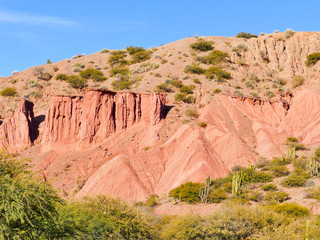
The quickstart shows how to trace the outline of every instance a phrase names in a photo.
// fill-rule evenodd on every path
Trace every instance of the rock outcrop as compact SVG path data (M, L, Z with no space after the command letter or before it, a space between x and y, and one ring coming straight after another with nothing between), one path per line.
M46 146L53 144L70 144L78 142L80 149L85 149L97 143L102 142L106 139L113 133L130 127L136 123L141 121L152 125L157 124L163 117L163 110L165 103L165 95L161 94L144 94L128 92L115 92L104 90L86 90L83 96L54 96L48 111L44 128L44 134L42 140L42 144Z
M15 111L13 117L5 120L0 127L0 147L6 148L10 152L18 152L22 150L27 147L31 146L36 137L35 125L33 109L33 103L25 99L21 99L18 103Z

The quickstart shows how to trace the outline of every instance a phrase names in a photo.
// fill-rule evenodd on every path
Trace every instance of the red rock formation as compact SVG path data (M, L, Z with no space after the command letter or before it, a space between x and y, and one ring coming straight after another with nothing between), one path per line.
M89 90L85 92L83 97L75 97L57 96L53 97L52 101L47 114L44 133L42 141L42 145L55 144L69 144L79 142L79 147L83 149L87 148L108 138L111 134L123 129L130 127L134 124L141 121L153 125L159 122L162 117L163 108L165 103L165 96L161 94L143 94L128 92L120 92Z
M5 120L0 127L0 147L6 148L8 152L18 152L22 150L26 147L31 146L36 136L35 137L36 132L34 130L34 122L33 107L33 103L22 98L18 103L13 117Z

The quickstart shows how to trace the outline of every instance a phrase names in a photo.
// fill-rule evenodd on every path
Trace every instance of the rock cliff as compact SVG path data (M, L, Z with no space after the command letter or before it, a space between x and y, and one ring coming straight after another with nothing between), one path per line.
M30 147L37 136L37 132L35 128L35 125L33 109L33 103L25 99L21 99L18 103L15 111L13 117L5 120L0 127L0 147L4 147L10 152L18 152L22 150L27 147Z

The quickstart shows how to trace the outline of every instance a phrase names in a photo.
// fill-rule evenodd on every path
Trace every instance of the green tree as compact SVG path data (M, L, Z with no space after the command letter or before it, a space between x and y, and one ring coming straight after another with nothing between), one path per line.
M0 154L0 239L12 239L17 240L24 239L57 239L68 236L68 231L61 226L58 220L57 206L63 204L62 200L48 183L42 181L31 172L29 167L26 163L24 159L16 159L2 151Z

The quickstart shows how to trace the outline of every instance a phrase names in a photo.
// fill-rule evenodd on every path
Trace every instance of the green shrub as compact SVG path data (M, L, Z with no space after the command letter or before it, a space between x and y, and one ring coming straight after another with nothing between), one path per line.
M218 82L223 82L227 79L229 79L231 78L231 74L230 73L225 71L219 67L211 66L206 70L205 75L210 79L216 78Z
M292 29L288 29L285 31L285 35L286 39L287 39L294 35L295 31L292 30Z
M199 122L199 126L203 128L206 128L207 127L207 123L205 122Z
M124 75L120 75L117 79L112 82L111 84L114 90L118 91L121 90L130 89L132 85L137 81L133 80L130 80L128 76Z
M264 185L262 188L262 190L267 191L276 191L277 190L277 186L273 184L266 184L268 185Z
M304 84L305 79L304 77L300 75L296 75L293 80L292 85L293 88L296 88Z
M198 61L202 63L209 64L215 64L215 65L220 63L228 61L228 60L230 57L228 53L220 51L221 50L213 50L211 53L204 57L201 57L197 58Z
M118 75L126 75L130 73L128 72L130 72L128 68L121 68L113 67L115 68L111 68L110 72L109 70L110 77Z
M311 189L307 190L307 193L305 197L308 198L317 199L315 200L320 200L320 187L313 189Z
M142 51L145 49L141 47L136 47L130 46L126 48L127 52L131 55L136 53L137 52Z
M216 88L213 90L213 94L216 94L221 93L222 90L220 88Z
M311 66L316 64L320 59L320 52L316 52L311 54L310 53L307 57L307 60L305 62L306 66L310 67Z
M195 78L194 80L193 78L193 82L196 84L201 84L201 81L199 79Z
M104 49L99 52L101 53L109 53L110 51L108 49Z
M266 95L268 98L272 98L276 96L275 95L273 91L269 90L266 91Z
M0 154L0 215L0 239L15 239L19 240L26 239L63 239L67 238L72 231L70 225L60 224L59 220L58 209L64 202L50 185L32 172L28 162L24 159L16 159L2 151Z
M285 166L274 166L269 169L271 170L273 175L276 177L280 177L289 175L290 172L289 171L287 167Z
M291 188L292 187L303 187L305 184L308 178L307 178L304 176L295 174L291 174L293 175L290 175L285 179L281 182L282 186Z
M134 53L130 56L132 56L132 62L134 63L138 63L143 62L150 59L151 57L149 56L153 53L151 51L143 49L143 50L138 51Z
M197 118L199 116L196 110L194 109L189 108L185 110L186 117L187 116L193 118Z
M211 41L206 41L201 38L198 38L196 42L190 45L191 48L195 50L204 52L209 51L213 49L213 42Z
M215 189L211 191L209 195L208 200L211 203L219 203L228 198L228 195L224 190L220 189Z
M73 202L65 206L60 209L60 222L66 226L70 225L75 227L78 230L77 233L72 235L70 239L84 239L88 240L103 239L154 239L156 236L152 226L150 222L132 208L122 201L105 197L106 196L99 196L95 198L86 198L78 202Z
M194 103L195 100L193 96L191 95L187 95L189 94L178 92L180 93L175 94L174 98L175 100L175 102L182 102L180 101L187 103Z
M150 207L154 207L158 205L159 204L158 200L159 202L159 196L157 194L154 194L150 195L144 205L145 206Z
M245 32L241 32L237 34L236 37L239 38L245 38L246 39L255 38L259 37L257 35Z
M289 199L289 194L285 192L279 191L268 191L265 197L265 200L268 201L275 202L279 202L281 203L288 200Z
M205 73L205 69L204 69L197 65L187 65L184 70L185 73L191 73L200 75L204 73Z
M156 92L172 92L172 88L168 85L170 84L164 83L157 85L155 91Z
M107 79L101 71L91 68L89 68L79 73L80 77L87 79L91 79L95 82L102 82L106 80Z
M289 145L293 143L298 143L298 139L292 136L288 137L287 136L286 143L288 145Z
M248 175L247 176L245 181L249 183L264 183L272 181L272 177L271 175L264 172L249 170L251 169L247 169L243 172Z
M7 97L13 97L17 95L18 95L18 94L15 88L8 87L4 89L0 92L1 97L2 96Z
M309 208L303 207L295 203L282 203L284 204L272 206L271 208L276 212L282 214L286 214L293 217L306 217L311 215Z
M187 181L186 183L179 186L180 187L175 188L170 191L169 196L179 200L185 202L193 203L200 202L199 192L201 187L204 185L200 183L195 183Z
M68 77L66 74L60 73L61 74L57 74L55 78L57 80L65 81L69 78Z
M190 85L188 86L184 85L180 87L179 91L183 93L190 94L192 94L193 93L194 85Z
M71 75L70 77L69 75L67 81L72 88L79 89L84 89L82 88L86 87L86 80L80 77L75 75Z
M315 155L316 157L320 157L320 147L319 147L315 149Z
M170 83L170 85L175 86L173 87L181 88L183 85L182 81L178 80L171 80Z
M130 64L128 63L130 62L125 59L126 55L125 53L127 52L123 51L119 50L120 51L115 51L111 52L111 56L109 57L108 62L111 66L115 66L116 65L121 67Z

